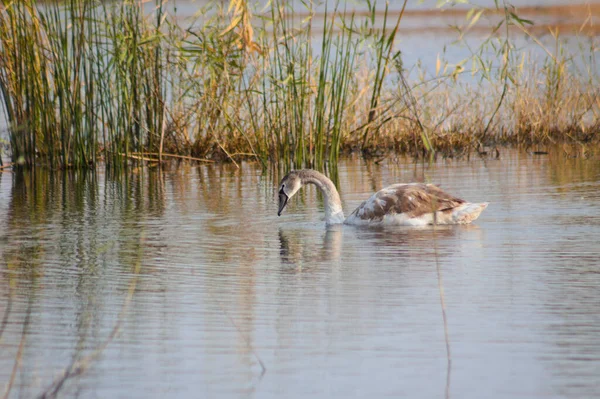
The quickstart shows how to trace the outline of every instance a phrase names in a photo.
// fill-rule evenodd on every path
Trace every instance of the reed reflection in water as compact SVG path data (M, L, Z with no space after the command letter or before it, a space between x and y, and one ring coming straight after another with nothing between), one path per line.
M506 151L499 160L439 161L432 166L392 159L378 166L351 159L342 162L335 176L347 214L374 190L393 182L428 181L468 199L490 201L491 205L474 225L427 228L324 228L322 199L311 186L300 192L282 217L278 218L275 191L282 173L264 172L253 164L196 166L174 164L164 169L139 169L123 174L34 171L0 175L0 283L0 385L11 397L59 394L63 396L294 397L403 396L416 397L592 397L600 394L596 381L600 367L600 272L597 260L600 225L600 161L568 158L558 151L542 156Z

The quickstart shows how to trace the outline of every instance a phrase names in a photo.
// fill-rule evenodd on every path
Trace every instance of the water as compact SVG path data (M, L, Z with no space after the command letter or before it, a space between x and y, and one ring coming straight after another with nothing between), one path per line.
M326 230L323 221L322 202L313 187L304 190L278 219L275 193L279 175L263 172L255 165L171 166L161 173L156 167L122 175L78 173L55 174L39 170L28 174L0 173L0 277L0 393L10 389L10 397L32 397L54 392L64 397L248 397L252 398L355 397L448 397L465 398L598 397L600 368L600 160L567 159L560 152L537 156L503 150L501 158L438 162L430 166L398 159L375 165L352 159L341 162L337 180L347 214L373 191L394 181L433 181L451 192L474 201L492 202L473 226L371 229L348 227ZM59 384L67 369L73 375Z
M421 69L432 77L437 76L436 69L438 57L453 67L466 61L464 68L480 70L470 60L504 18L501 13L495 14L491 11L497 9L494 0L481 0L471 1L466 4L450 1L443 7L437 6L443 2L436 0L411 1L407 4L394 45L394 52L400 51L403 63L411 79L418 80L420 74L414 69ZM518 53L517 60L526 55L525 67L531 69L543 64L549 52L556 56L562 54L574 64L570 66L572 73L582 74L586 67L595 68L588 59L597 51L590 38L597 38L600 32L597 28L600 0L583 0L570 3L563 0L512 0L505 2L507 6L514 6L516 14L521 18L532 21L533 25L526 25L527 31L545 47L541 46L517 28L511 30L510 39L513 53ZM209 12L200 19L197 11L211 2L203 0L186 0L165 4L168 14L176 15L182 26L199 26L207 22L214 12ZM313 52L320 55L323 14L327 8L331 14L335 2L328 1L312 5L316 14L313 23ZM308 2L294 0L290 2L294 11L293 25L300 30L309 15ZM473 7L480 7L488 10L461 40L456 28L460 27L464 32L469 22L466 17L468 10ZM365 15L369 10L366 2L340 2L339 10L358 13L357 21L361 24ZM499 69L502 56L498 49L502 45L492 39L495 47L488 45L481 55ZM393 29L403 5L402 1L389 3L388 29ZM386 1L372 1L376 6L375 27L382 27ZM253 14L270 17L270 8L258 6ZM477 83L480 77L476 72L476 79L465 73L460 78L468 83ZM260 19L256 18L252 21L255 27L262 27ZM498 40L504 39L505 32L503 27L498 35ZM149 3L145 5L148 12L154 10L153 4ZM498 6L502 11L504 2L500 1ZM557 42L562 47L557 54ZM360 52L367 50L360 46Z

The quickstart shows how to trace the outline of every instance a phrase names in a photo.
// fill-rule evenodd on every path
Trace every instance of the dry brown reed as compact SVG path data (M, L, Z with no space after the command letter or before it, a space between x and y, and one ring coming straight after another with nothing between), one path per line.
M102 161L113 168L146 161L142 153L155 153L159 163L176 156L229 162L248 157L262 162L317 167L336 163L340 154L354 152L377 157L392 153L424 155L464 156L483 147L512 144L527 146L563 142L590 147L600 140L600 73L595 57L598 51L596 38L586 34L591 17L580 27L581 37L563 38L552 30L552 47L535 35L531 21L521 18L507 2L498 2L495 10L473 8L465 13L464 27L456 27L457 42L464 44L470 30L481 27L481 19L490 13L496 20L483 41L466 59L450 64L441 53L435 65L404 65L401 50L402 19L369 3L369 12L361 16L347 11L339 3L320 15L309 1L302 21L287 2L274 1L266 13L256 16L246 0L231 0L229 9L216 5L203 9L184 27L176 14L167 13L163 0L148 14L139 1L126 1L119 7L92 0L71 0L63 5L53 3L37 9L34 0L6 3L0 10L0 95L9 127L11 161L16 165L48 165L54 168L91 167ZM515 46L518 37L526 37L534 46L523 50ZM578 40L578 46L565 46L566 41Z

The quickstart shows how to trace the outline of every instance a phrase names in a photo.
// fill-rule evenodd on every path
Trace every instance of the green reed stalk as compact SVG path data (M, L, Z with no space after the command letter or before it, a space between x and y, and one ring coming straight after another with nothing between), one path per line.
M327 80L329 73L329 58L331 54L331 48L333 29L333 23L335 16L335 10L332 14L332 19L330 23L328 20L328 11L326 6L323 18L323 31L317 90L317 95L315 101L315 109L313 127L315 138L315 145L314 158L310 161L314 164L321 164L325 158L327 145L326 137L328 128L327 117L327 106L326 99L328 83Z
M354 61L356 57L358 42L353 40L354 14L352 14L348 28L343 29L341 38L338 38L334 72L332 76L332 88L331 101L332 123L330 127L331 137L329 160L330 164L337 164L339 156L341 143L344 118L348 100L348 90L352 80L352 75L354 71Z
M304 21L295 20L292 5L281 0L274 0L267 15L257 15L264 22L256 32L260 46L254 42L248 1L234 0L236 6L227 12L217 3L200 10L198 20L185 29L157 0L151 16L145 15L140 1L67 0L60 3L24 0L4 2L0 10L0 95L8 126L11 161L26 168L44 164L52 168L90 168L102 161L115 170L142 162L141 153L173 153L235 161L239 157L258 157L261 161L320 168L336 163L342 150L359 149L365 154L389 150L431 153L440 146L450 152L481 142L511 141L525 143L575 137L583 142L596 140L599 110L595 42L590 38L591 59L582 61L584 74L577 74L573 57L555 34L556 46L539 68L530 65L527 74L508 33L508 26L519 28L538 45L543 46L526 28L531 22L518 17L508 3L503 1L504 17L480 47L448 73L437 64L435 77L428 76L427 68L416 65L417 81L404 68L394 46L404 8L393 26L387 5L379 25L374 2L367 3L370 14L363 20L341 11L338 3L325 9L322 34L316 34L315 23L321 23L310 0L302 3L310 16ZM481 83L465 84L458 81L468 60L473 62L473 74ZM485 10L475 7L467 16L468 29L476 23ZM357 63L364 45L373 48L366 62ZM490 92L483 102L475 94L482 89ZM370 76L355 73L361 71L375 70ZM501 26L506 32L498 38Z
M376 69L368 114L367 122L364 129L362 143L363 150L368 147L370 138L371 124L375 121L378 111L384 80L388 72L388 65L392 58L391 55L398 30L407 4L407 0L405 0L395 26L387 36L386 33L387 24L389 9L388 2L386 4L381 32L375 43L376 52L375 53ZM368 1L370 11L371 25L374 25L376 10L376 4Z
M132 0L110 5L93 0L69 0L63 4L48 3L38 9L34 0L9 2L0 12L0 88L8 120L13 162L34 166L39 160L53 168L84 168L94 166L98 158L100 136L109 164L123 164L123 157L131 153L155 148L164 123L164 105L163 54L160 41L163 16L162 2L157 1L154 27L146 20L140 3Z
M271 15L273 25L272 42L268 44L272 50L269 62L263 61L263 74L269 77L269 83L263 83L262 91L265 119L268 123L267 131L271 131L277 146L279 158L285 163L301 166L305 165L322 168L326 161L336 161L341 143L340 139L346 106L348 89L354 70L354 58L359 40L353 38L352 31L355 17L351 17L350 26L338 12L339 3L335 5L334 11L330 13L326 7L323 17L323 34L321 38L320 53L316 58L314 54L312 40L314 36L312 28L313 18L312 4L309 4L309 17L303 27L291 29L284 7L275 1ZM335 24L339 17L342 27L340 33L336 33Z

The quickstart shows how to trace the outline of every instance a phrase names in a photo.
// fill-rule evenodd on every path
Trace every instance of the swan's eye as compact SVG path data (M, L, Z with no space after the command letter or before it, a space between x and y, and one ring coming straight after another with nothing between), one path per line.
M280 194L284 194L284 190L285 184L283 184L280 189L279 192Z

